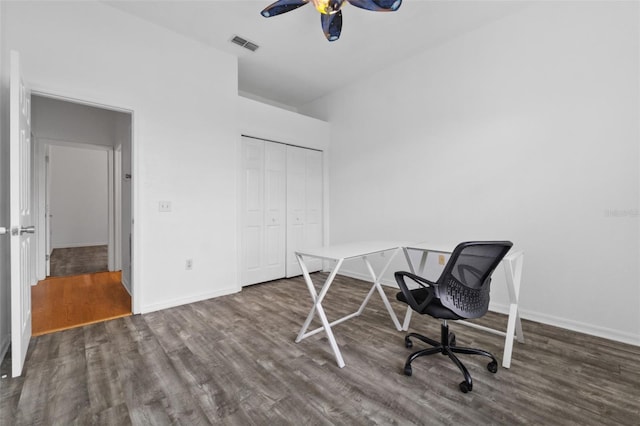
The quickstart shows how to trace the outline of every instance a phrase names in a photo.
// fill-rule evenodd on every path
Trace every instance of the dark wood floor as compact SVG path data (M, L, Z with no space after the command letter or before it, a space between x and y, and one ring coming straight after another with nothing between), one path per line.
M295 344L294 339L311 305L304 283L300 278L247 287L240 293L143 315L137 315L38 337L31 340L23 377L0 380L0 425L67 424L158 425L162 424L297 425L411 424L508 425L638 425L640 414L640 348L530 322L522 321L527 344L516 344L511 368L492 374L485 369L486 361L467 356L463 360L474 378L474 391L465 395L457 389L462 376L446 357L437 355L415 361L412 378L402 375L403 362L410 351L403 346L403 333L395 330L379 298L374 297L363 315L334 327L347 367L339 369L322 333ZM327 297L327 313L331 319L354 310L368 289L367 284L339 276ZM501 357L501 337L453 324L459 345L479 346ZM430 318L414 316L411 330L438 336L439 322ZM489 325L505 324L505 317L491 313L483 321ZM9 359L1 366L2 374L9 372ZM394 300L393 305L399 313L402 305Z
M50 265L50 276L54 277L74 275L99 272L108 271L108 245L95 246L64 248L58 248L53 250L51 254Z

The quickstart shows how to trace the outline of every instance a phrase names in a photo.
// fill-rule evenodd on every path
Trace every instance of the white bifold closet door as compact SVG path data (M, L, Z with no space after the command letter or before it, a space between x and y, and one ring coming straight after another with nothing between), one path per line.
M297 248L322 246L322 152L251 138L242 137L242 176L240 184L241 192L242 250L241 282L242 286L302 274L294 254ZM322 270L322 264L319 260L310 264L310 271Z
M286 146L279 144L243 137L242 145L244 198L243 202L242 271L241 284L246 285L277 279L284 277L286 272L286 226Z
M322 224L322 203L323 199L322 180L322 153L318 151L291 146L287 146L287 252L286 277L298 276L302 273L295 256L296 249L318 247L322 246L323 239ZM306 263L311 273L322 269L322 262L318 259L309 259Z

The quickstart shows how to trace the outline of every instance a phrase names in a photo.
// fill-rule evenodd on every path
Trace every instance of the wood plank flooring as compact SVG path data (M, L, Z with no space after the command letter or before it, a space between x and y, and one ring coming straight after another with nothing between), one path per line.
M469 356L461 356L474 379L474 391L463 395L457 388L462 378L456 367L444 356L433 356L415 361L412 378L402 375L403 364L410 351L403 346L404 333L396 331L379 298L374 296L362 315L334 327L347 366L340 370L322 333L296 344L294 340L311 304L303 279L295 278L247 287L240 293L143 315L132 316L34 338L30 345L23 376L0 380L0 424L24 425L57 424L156 425L172 424L277 425L407 425L411 424L448 425L637 425L640 418L640 348L523 320L526 343L515 345L511 369L500 368L495 376L486 370L486 361ZM327 315L332 319L355 310L368 290L369 284L339 276L327 297ZM501 358L501 337L452 323L459 345L481 347ZM438 337L439 323L434 319L415 315L410 330ZM483 323L493 326L507 322L503 315L489 314L483 318ZM395 300L393 289L385 288L397 313L405 308ZM0 368L3 374L10 371L10 360L5 360Z
M86 274L64 277L51 277L41 281L31 288L32 306L32 335L35 336L125 316L131 315L131 297L121 283L121 272L102 272L93 274Z
M52 277L61 276L65 276L108 271L108 245L101 245L99 246L76 247L68 248L58 248L53 250L51 254L50 265L50 274Z

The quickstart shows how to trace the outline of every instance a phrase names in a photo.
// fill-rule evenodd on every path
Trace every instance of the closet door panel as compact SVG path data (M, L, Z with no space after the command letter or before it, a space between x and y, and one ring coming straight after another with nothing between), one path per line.
M241 284L246 285L263 281L263 263L264 229L264 142L243 138L242 147L242 157L243 179L242 186L243 190L242 213L243 226L242 231L242 255Z
M304 241L304 217L305 165L305 150L295 147L287 146L287 217L286 272L286 277L296 276L301 274L295 255L295 248L300 246Z
M306 169L305 202L305 244L309 247L315 247L322 246L323 235L322 228L322 211L323 199L322 176L322 152L311 150L305 150ZM322 269L322 260L316 259L308 263L310 271L317 271Z
M241 204L242 235L241 282L243 286L302 274L294 254L297 248L323 246L322 152L284 145L251 138L242 137ZM322 263L318 260L311 260L308 264L310 272L322 269Z
M322 153L314 150L288 146L287 151L287 256L287 277L300 275L301 271L295 256L296 249L307 247L315 247L322 246ZM322 270L322 262L318 260L309 260L307 264L310 272Z
M286 147L281 144L265 142L265 266L265 272L264 281L272 280L284 277L286 272L286 153Z

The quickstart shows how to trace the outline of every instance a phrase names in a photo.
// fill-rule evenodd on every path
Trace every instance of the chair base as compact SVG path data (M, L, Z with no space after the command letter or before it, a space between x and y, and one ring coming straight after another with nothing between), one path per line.
M472 379L467 369L454 353L477 355L481 355L492 359L487 365L487 369L492 373L496 373L498 368L498 361L491 353L479 349L456 346L455 334L449 332L449 328L446 319L441 323L441 338L440 342L416 333L409 333L405 338L405 347L410 348L414 345L410 338L415 338L432 346L431 348L424 349L413 353L408 357L404 367L404 374L408 376L412 376L412 369L411 364L416 358L439 353L446 355L455 363L464 376L464 381L459 384L459 388L465 394L473 389Z

